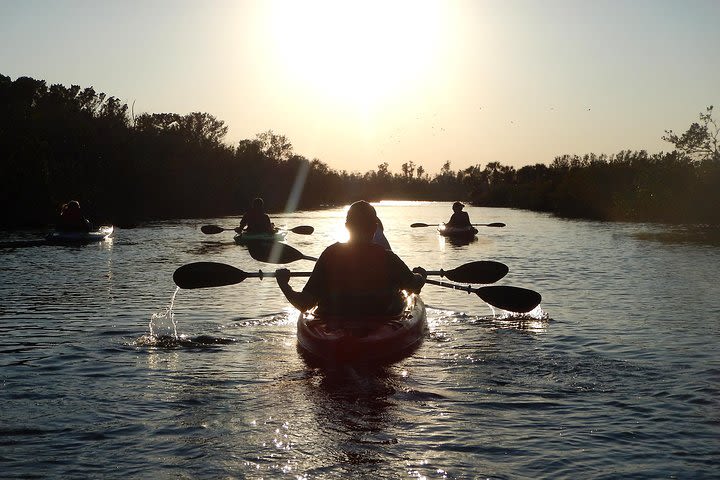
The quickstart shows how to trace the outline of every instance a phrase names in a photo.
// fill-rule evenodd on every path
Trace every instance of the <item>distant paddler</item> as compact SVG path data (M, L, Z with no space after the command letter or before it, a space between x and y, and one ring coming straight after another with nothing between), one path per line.
M81 210L80 203L76 200L71 200L62 206L59 218L56 227L56 231L61 232L89 232L92 228L89 220L85 218Z
M269 217L264 210L264 202L262 198L258 197L252 201L250 209L245 213L240 222L239 227L235 230L239 233L242 232L250 234L259 234L266 233L271 234L275 232L275 228Z
M465 205L457 200L452 206L453 213L449 221L445 223L445 228L456 228L458 229L471 228L472 224L470 220L467 212L463 211Z

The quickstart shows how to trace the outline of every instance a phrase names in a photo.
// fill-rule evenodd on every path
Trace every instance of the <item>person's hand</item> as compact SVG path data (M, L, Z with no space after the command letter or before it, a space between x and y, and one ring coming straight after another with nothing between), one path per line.
M425 269L421 267L415 267L412 271L414 274L414 284L412 290L415 293L419 293L423 286L424 286L427 275L427 273Z
M281 287L289 285L290 273L289 269L286 268L276 269L275 275L276 273L276 280L277 284Z

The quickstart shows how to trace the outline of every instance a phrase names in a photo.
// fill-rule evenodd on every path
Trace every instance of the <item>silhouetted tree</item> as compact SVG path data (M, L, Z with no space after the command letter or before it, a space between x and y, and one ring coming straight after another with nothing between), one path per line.
M333 170L318 159L309 160L295 153L290 140L269 130L231 147L222 142L228 129L224 122L207 113L144 113L129 119L127 104L89 87L53 85L27 77L11 78L0 74L0 200L7 207L0 226L51 224L61 204L71 198L79 200L94 220L128 223L141 219L220 216L241 214L256 195L264 197L269 210L307 209L365 199L470 200L476 205L513 207L552 212L564 216L596 219L720 223L720 157L718 153L718 125L712 117L712 106L680 137L669 130L663 138L675 146L675 152L651 154L643 150L607 154L561 155L548 164L527 165L519 169L496 162L474 165L455 172L447 159L437 175L430 177L423 167L411 161L402 164L400 173L392 174L386 161L366 173Z
M709 160L720 161L720 142L719 138L720 130L720 126L712 117L713 105L706 108L706 112L699 115L700 123L692 123L686 132L679 136L671 130L666 130L662 139L673 144L678 151L698 161L704 161Z

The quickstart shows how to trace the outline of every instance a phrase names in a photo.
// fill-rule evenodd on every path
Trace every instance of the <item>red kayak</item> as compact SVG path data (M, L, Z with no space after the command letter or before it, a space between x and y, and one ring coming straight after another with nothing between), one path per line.
M321 316L305 313L300 315L297 325L298 348L313 359L326 362L343 363L389 363L400 359L410 354L422 343L427 327L425 306L419 296L413 294L406 297L404 309L397 314L379 317L355 316Z

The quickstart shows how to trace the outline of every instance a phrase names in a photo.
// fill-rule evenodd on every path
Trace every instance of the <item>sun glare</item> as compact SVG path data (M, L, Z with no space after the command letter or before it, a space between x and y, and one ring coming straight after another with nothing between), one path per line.
M443 3L422 1L372 1L342 2L327 0L323 1L273 1L270 16L274 58L290 86L323 102L330 102L358 110L379 109L387 100L423 83L432 71L442 31L439 13Z

